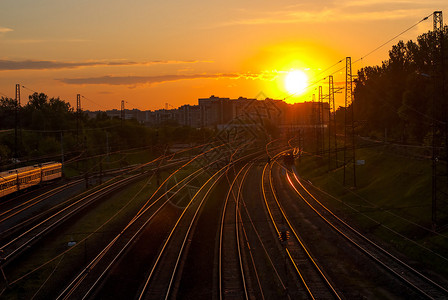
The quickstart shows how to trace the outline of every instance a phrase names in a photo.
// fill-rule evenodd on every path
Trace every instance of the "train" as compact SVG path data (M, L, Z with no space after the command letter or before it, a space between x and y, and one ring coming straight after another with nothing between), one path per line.
M0 198L12 193L34 186L61 178L62 174L62 164L58 162L48 162L41 164L19 168L2 172L0 172Z

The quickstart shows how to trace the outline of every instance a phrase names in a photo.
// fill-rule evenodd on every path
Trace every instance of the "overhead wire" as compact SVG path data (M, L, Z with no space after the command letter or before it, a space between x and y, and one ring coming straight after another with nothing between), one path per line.
M33 92L34 93L39 93L29 88L24 86L23 84L21 87Z
M356 64L357 62L361 61L367 57L380 49L394 40L410 30L418 25L422 22L427 20L434 13L430 14L401 32L388 40L369 52L352 63L352 64ZM320 79L313 82L303 89L306 90L310 88L320 82L326 79L326 77L333 75L343 70L344 70L345 66L335 71ZM327 68L323 71L319 73L314 77L316 77L321 74L334 67L343 61L343 59L342 59L338 61L338 62ZM289 98L297 94L297 92L289 95L283 98L285 99Z
M83 95L81 95L81 97L96 105L101 108L106 109L105 107L99 104L88 98Z
M410 30L418 25L422 22L427 20L433 13L431 13L431 14L425 17L418 22L411 26L395 36L385 42L362 57L352 63L356 63L361 60L375 52L397 38Z

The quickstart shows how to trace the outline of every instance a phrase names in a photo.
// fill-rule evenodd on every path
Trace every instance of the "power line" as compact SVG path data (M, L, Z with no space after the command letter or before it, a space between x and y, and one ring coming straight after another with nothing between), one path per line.
M385 42L379 46L362 57L352 63L356 63L361 60L373 53L397 38L405 33L415 27L422 22L428 19L434 13L431 13L431 14L425 17L421 20L403 31L392 38Z
M81 96L81 97L98 106L104 109L106 109L105 107L101 105L86 97L82 95Z
M24 88L28 90L33 92L34 93L39 93L29 88L22 85L22 88Z
M314 76L313 75L313 79L319 76L319 75L324 73L337 65L343 61L343 58L336 63L326 68L325 69ZM329 76L327 76L314 82L310 84L306 87L303 89L306 90L323 80ZM297 94L298 92L294 93L293 93L283 98L285 99L289 98ZM330 74L331 75L335 73ZM337 70L336 72L338 72Z
M422 22L427 20L429 17L433 15L433 13L430 14L419 21L398 34L393 37L374 49L352 63L353 64L354 64L364 59L368 56L377 51L389 43L410 30L415 27ZM331 75L333 75L345 69L345 66L324 77L320 79L315 81L306 87L305 90L306 90L317 84L322 81L327 77ZM316 77L321 74L337 65L343 61L344 60L339 60L338 62L327 68L323 71L319 73L314 77ZM289 95L284 98L285 99L289 98L293 96L298 93L294 93Z

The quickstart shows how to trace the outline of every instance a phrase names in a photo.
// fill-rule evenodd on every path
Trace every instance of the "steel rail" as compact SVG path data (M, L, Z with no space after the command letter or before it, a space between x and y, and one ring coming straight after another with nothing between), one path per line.
M223 298L223 268L222 264L223 258L223 244L224 226L226 213L229 200L231 193L232 195L233 187L242 171L246 168L247 164L239 170L232 182L226 195L226 198L224 203L223 212L221 218L220 228L219 241L219 251L218 270L219 292L219 299L222 300ZM247 300L247 292L245 288L245 294ZM243 286L246 287L244 279L243 278L244 283ZM236 229L239 226L235 223Z
M99 252L96 257L92 259L88 265L73 279L59 295L56 299L68 299L76 289L89 274L90 272L99 262L113 246L124 233L129 228L152 207L161 199L165 196L165 193L160 196L152 203L148 205L135 216L132 219L116 237L110 241L108 245ZM88 290L81 299L85 299L94 289L100 281L101 281L112 266L119 258L144 228L154 217L170 200L174 195L173 193L165 202L161 204L159 208L149 216L145 222L134 234L107 266L88 289ZM188 176L179 182L166 192L167 193L178 185L186 186L189 182L198 176L202 170L199 169Z
M219 180L225 173L223 169L227 169L227 165L213 174L201 187L195 194L192 198L189 203L185 208L173 227L165 241L149 274L141 291L138 299L142 299L146 293L150 282L153 278L154 273L160 262L162 257L165 253L167 246L171 240L175 231L177 230L180 222L183 218L185 214L194 201L206 186L217 176ZM165 298L166 300L169 296L174 278L185 244L193 223L200 207L211 189L215 185L218 180L216 180L212 183L212 187L206 192L206 196L202 197L202 200L199 205L190 224L183 240L181 248L177 257L174 269L172 273L168 287L165 293Z
M272 194L282 216L292 233L295 239L300 247L304 252L308 260L311 264L331 294L337 299L341 299L341 297L325 275L321 268L317 263L294 228L280 203L275 190L272 177L272 164L269 164L269 175L268 173L269 182L269 186ZM315 297L303 274L300 270L292 256L288 250L287 252L287 256L294 267L302 282L308 294L308 296L314 299ZM284 153L281 152L275 156L275 161ZM268 166L267 163L264 170L265 171ZM265 200L265 204L268 205L266 198ZM279 235L281 233L278 231Z
M133 177L126 178L116 182L112 188L112 190L110 186L106 186L98 190L87 196L85 196L64 208L30 228L21 234L10 241L1 246L0 245L0 250L5 251L6 248L32 232L33 230L37 229L42 226L49 221L53 220L50 226L44 228L29 239L5 255L3 265L10 262L13 256L17 254L39 238L59 224L67 219L84 207L99 198L115 189L119 188L123 185L133 180L137 177L142 175L138 174ZM65 211L68 214L62 215ZM61 217L57 220L56 217ZM80 205L77 208L76 205Z
M87 297L94 289L99 283L106 275L106 274L118 260L129 247L133 243L140 233L154 218L161 210L176 194L172 194L154 213L152 213L142 225L118 253L111 261L92 285L86 293L82 299L86 299ZM192 180L201 175L204 171L199 169L178 183L180 184L184 181L186 181L178 192L183 188L189 184ZM152 205L144 210L140 215L141 217ZM125 230L131 226L128 225L119 235L123 235ZM158 201L163 198L164 194L163 196L159 197L156 201ZM137 221L137 217L131 221L133 222ZM194 177L190 179L186 179L191 176Z
M445 293L445 296L448 295L448 289L440 285L403 261L371 240L354 228L340 218L325 206L305 188L298 178L294 171L292 172L296 181L310 197L347 229L382 253L410 271L434 287ZM325 222L369 257L385 268L387 270L414 289L422 295L433 300L433 296L429 295L428 292L417 286L395 269L387 264L361 245L355 241L340 229L335 226L331 221L326 218L312 206L298 190L292 182L288 172L287 175L287 179L290 183L290 184L296 192L314 212L320 216Z
M242 183L245 179L247 175L249 169L248 167L246 171L243 175L242 181L238 189L238 193L236 199L234 198L236 202L235 207L235 230L237 246L239 262L241 275L245 297L246 300L250 299L249 298L245 276L243 265L241 250L240 240L239 233L239 223L240 225L239 218L239 199L240 199Z
M70 182L64 185L55 188L51 190L32 198L13 207L0 213L0 218L1 216L0 223L1 223L7 220L25 210L51 197L64 190L82 181L83 180L75 180L77 181Z
M169 297L174 280L181 257L190 231L195 221L195 219L201 208L208 194L210 193L214 186L232 165L239 161L242 161L254 155L255 154L250 154L239 158L233 162L229 163L221 168L210 177L201 187L195 194L190 202L184 210L174 226L166 239L164 244L159 253L159 254L152 267L140 293L139 299L142 299L146 293L150 283L161 260L164 254L168 244L172 239L172 237L185 213L192 203L194 199L198 197L198 196L206 186L215 176L219 175L219 178L212 183L210 188L206 191L206 195L202 199L200 202L192 220L189 225L187 232L184 237L180 252L178 253L175 265L174 270L171 274L170 282L169 282L167 290L166 289L165 300ZM239 149L234 150L239 152ZM210 164L213 165L213 162Z
M271 257L271 256L267 250L259 232L256 227L247 207L243 197L241 197L241 201L250 224L252 228L256 235L258 241L263 249L263 251L265 255L268 259L271 266L274 271L279 282L283 289L284 290L286 291L286 286L281 277ZM260 285L260 290L262 294L262 298L265 299L261 286ZM242 222L241 211L240 213L241 222ZM248 240L247 235L246 233L246 240ZM254 269L256 269L255 264L254 265ZM242 227L243 227L244 230L244 224ZM257 274L257 278L258 280L258 276Z
M69 297L87 276L92 268L97 265L102 258L112 247L118 240L119 236L128 228L139 219L139 218L168 193L189 178L200 171L200 169L191 174L170 188L150 204L150 202L165 183L180 170L208 152L223 146L224 145L218 145L207 151L199 154L192 158L185 161L181 161L182 165L166 179L164 181L149 198L146 202L133 218L129 222L118 236L117 236L82 270L66 287L59 295L57 299L63 298L65 299ZM119 252L119 253L102 273L88 289L84 296L84 298L88 296L88 294L92 292L94 288L105 275L127 246L124 246ZM156 211L150 218L151 220L160 210L175 194L172 194ZM145 226L141 226L138 230L139 233ZM192 179L184 184L187 185ZM137 235L136 235L131 239L135 239Z

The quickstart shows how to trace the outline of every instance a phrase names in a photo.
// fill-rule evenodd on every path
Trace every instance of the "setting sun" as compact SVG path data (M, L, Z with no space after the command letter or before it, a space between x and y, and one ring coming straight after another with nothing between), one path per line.
M289 72L286 76L285 81L285 86L288 92L292 94L301 94L304 92L308 85L308 78L306 74L302 71L298 70L294 70Z

